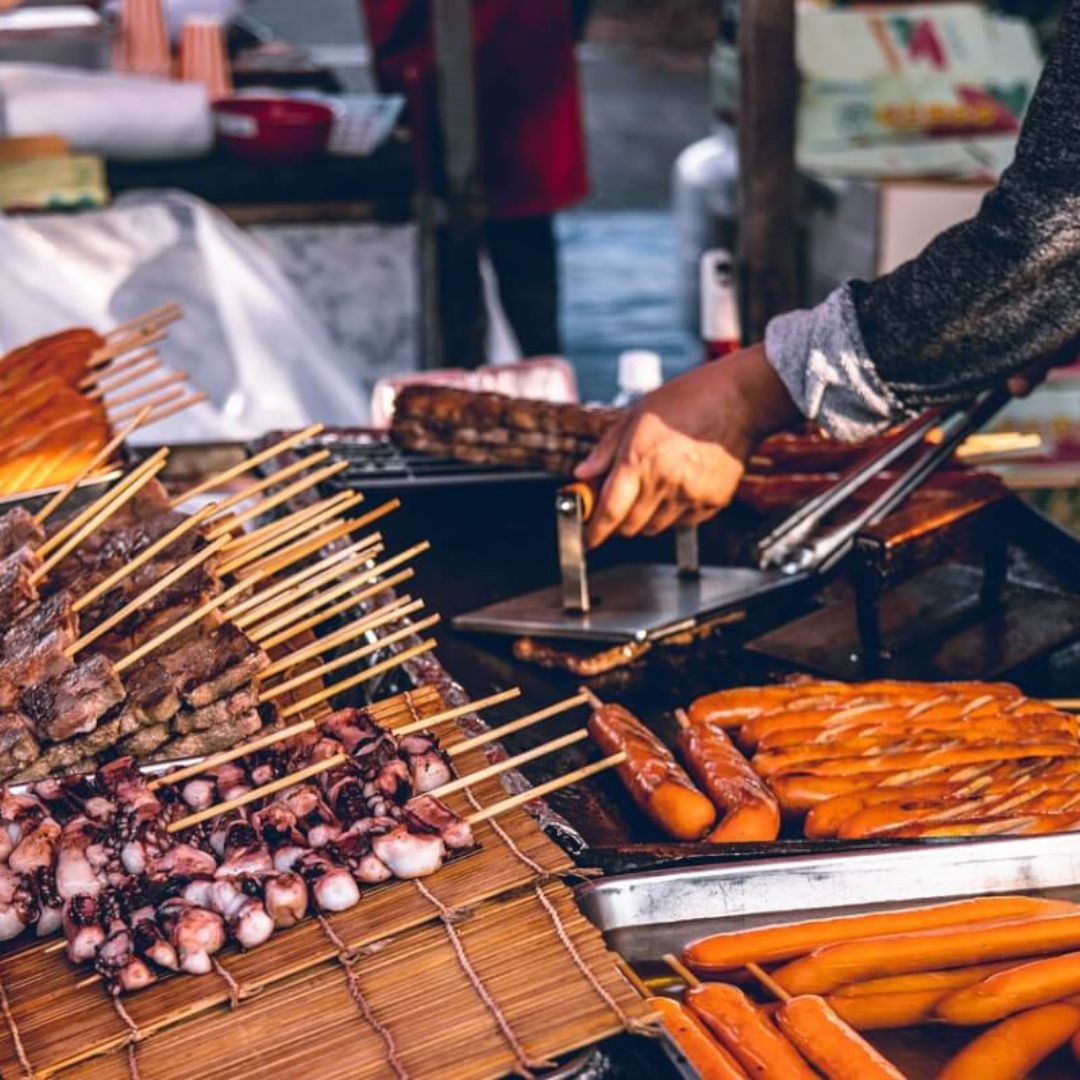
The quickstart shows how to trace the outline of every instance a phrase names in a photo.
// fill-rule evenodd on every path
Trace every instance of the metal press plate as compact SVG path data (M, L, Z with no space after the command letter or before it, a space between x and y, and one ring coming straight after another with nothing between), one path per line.
M560 586L554 586L502 601L454 618L456 629L478 632L601 641L642 641L689 629L707 617L742 608L804 584L807 577L736 567L704 567L698 578L680 578L673 565L627 564L590 575L589 588L593 608L586 614L564 612Z

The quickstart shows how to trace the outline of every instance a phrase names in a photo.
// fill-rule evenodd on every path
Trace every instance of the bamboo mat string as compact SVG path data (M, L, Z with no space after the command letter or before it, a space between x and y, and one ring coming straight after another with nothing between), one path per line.
M131 1036L126 1046L126 1059L131 1080L141 1080L136 1057L136 1045L145 1037L122 1003L118 994L109 994L110 1000L114 1010L130 1031Z
M391 1031L378 1020L361 990L358 979L351 964L358 958L351 952L326 918L321 914L316 917L324 933L339 951L337 958L344 971L347 992L368 1025L376 1032L383 1042L386 1051L385 1058L398 1080L409 1080L409 1074L400 1061L396 1042Z
M598 980L573 943L560 916L544 892L544 886L551 876L547 871L523 851L518 846L495 819L490 819L488 823L516 858L537 874L537 880L534 886L536 896L547 914L560 941L573 962L590 984L601 999L615 1015L626 1030L655 1034L655 1029L650 1025L643 1024L628 1015ZM465 793L471 805L477 810L481 808L470 789L466 788Z
M0 976L0 1005L11 1034L17 1057L27 1077L33 1078L34 1070L26 1053L25 1048L11 1009L10 1004L2 978Z
M211 961L215 972L225 983L229 991L230 1003L230 1009L236 1010L240 1005L242 994L242 989L235 979L219 961L216 957L211 957Z
M418 890L437 910L460 966L482 1002L495 1021L504 1039L516 1057L518 1074L527 1080L536 1080L533 1070L553 1068L555 1063L547 1060L533 1061L517 1037L505 1015L480 978L468 957L452 919L450 910L418 879L414 879L413 884Z

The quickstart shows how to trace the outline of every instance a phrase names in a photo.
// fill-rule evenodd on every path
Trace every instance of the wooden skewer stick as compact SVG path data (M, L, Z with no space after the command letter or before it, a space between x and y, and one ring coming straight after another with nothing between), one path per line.
M111 410L141 399L153 393L188 381L190 375L185 371L175 371L154 382L137 386L115 397L107 397L104 403L107 409Z
M442 799L459 791L539 758L558 751L588 738L589 734L587 730L582 728L515 755L494 763L465 776L461 776L429 792L431 796Z
M220 540L206 546L163 576L127 604L84 634L64 651L70 658L91 644L164 590L213 556L224 544Z
M701 980L673 954L669 953L663 956L663 959L668 965L683 981L686 987L693 988L701 985Z
M218 501L219 513L223 513L302 471L329 458L329 451L321 451L290 464L270 476L263 478L255 483Z
M415 572L412 568L407 568L382 580L330 607L318 612L314 615L297 623L291 623L283 630L268 637L256 627L247 635L259 643L264 650L268 651L346 611L354 609L365 600L380 593L393 588L412 578Z
M223 572L234 572L272 551L280 552L281 546L294 542L298 537L309 536L311 531L323 524L334 522L343 513L358 503L361 497L358 493L343 492L319 501L310 506L234 538L228 549Z
M538 799L627 761L626 751L620 751L594 763L572 771L562 776L486 807L468 816L466 820L468 824L477 824Z
M123 491L123 485L153 462L162 460L167 451L163 448L155 454L142 462L136 469L119 479L118 483L74 515L36 549L38 555L44 558L53 550L62 544L101 508L107 504L117 491Z
M151 410L146 408L126 426L120 429L106 445L99 450L82 470L56 493L34 516L35 523L42 525L66 499L77 486L85 480L97 469L108 461L127 437L137 429Z
M166 829L170 833L174 833L195 825L302 782L315 776L344 764L348 761L348 756L342 752L263 785L252 789L237 797L209 807L168 824Z
M169 547L185 533L198 526L207 518L213 515L215 508L214 504L208 504L194 514L187 517L171 530L146 548L116 571L74 602L73 609L75 613L79 613L97 600L100 596L109 591L161 552Z
M282 710L280 716L285 719L300 714L312 707L371 679L435 648L438 643L433 639L427 639L422 642L364 670L358 674L326 688Z
M87 361L87 368L92 369L108 364L114 359L133 350L155 344L165 339L167 335L163 328L149 327L144 329L136 329L97 349Z
M248 632L248 636L260 641L267 636L276 632L319 609L325 604L342 596L384 574L427 550L431 546L426 540L419 544L341 581L336 585L314 596L268 621L254 624Z
M285 593L313 577L325 572L329 573L331 569L339 564L379 543L379 533L373 535L329 556L325 559L307 566L266 588L255 593L250 597L229 609L228 618L235 619L242 614L261 607L271 599Z
M155 408L142 426L150 426L208 400L209 396L206 392L199 391L185 397L171 405L159 408Z
M142 405L151 405L151 417L155 410L172 403L183 397L184 392L182 387L174 386L174 387L147 399ZM140 406L133 406L128 409L123 409L118 412L109 414L113 422L118 423L126 422L130 417Z
M221 549L220 541L214 541L168 572L133 599L129 600L119 611L114 611L108 618L101 621L64 650L71 657L96 641L101 636L109 631L170 586L188 575L195 567L200 566Z
M324 426L320 423L315 423L281 440L268 448L221 472L202 481L173 499L171 505L175 508L191 497L219 487L300 443L321 433Z
M211 538L241 526L251 519L271 510L304 491L339 473L350 466L350 461L340 460L313 472L285 487L271 496L261 499L236 516L228 523L219 527L210 533Z
M128 335L131 331L150 324L157 325L176 321L184 315L181 306L175 302L167 302L144 313L127 320L115 326L104 335L107 339Z
M780 1001L785 1003L791 1000L792 995L787 991L755 962L746 962L745 967L762 985Z
M616 954L614 958L616 967L626 980L638 993L643 998L649 998L653 996L649 988L637 973L623 957Z
M365 567L384 552L384 545L380 542L326 568L322 563L314 565L315 576L295 586L283 594L277 595L254 610L250 610L234 621L244 630L260 625L272 617L279 617L285 609L309 596L320 595L318 590L332 581L340 580L343 574L359 570L356 580L362 584L370 580L370 570L365 577Z
M399 620L415 613L423 608L425 602L406 596L395 599L375 611L352 622L333 633L317 640L306 646L292 652L272 663L259 674L260 681L264 682L314 657L324 655L327 651L356 638L360 634L386 624L382 620L386 617L387 622Z
M1051 707L1066 711L1080 711L1080 698L1074 698L1072 699L1051 699L1048 703Z
M162 362L156 350L149 348L93 372L81 380L78 386L89 399L98 399L106 393L120 388L158 369Z
M286 548L280 548L268 555L240 554L232 563L234 573L268 568L272 574L292 564L295 559L308 555L333 542L373 524L400 507L402 500L392 499L358 517L348 517L342 522L334 521L333 517L313 531L309 527L298 540L291 538ZM349 508L356 502L349 502Z
M409 624L374 642L365 645L351 652L327 661L308 671L299 674L260 693L260 701L271 701L316 679L320 678L356 661L363 659L403 639L425 631L436 625L440 620L440 616L436 613L414 624ZM392 614L381 619L381 626L396 620L397 616Z
M283 729L256 738L238 746L212 755L200 761L155 778L148 783L148 788L152 791L164 786L171 786L232 761L312 730L319 726L320 720L311 719L302 721ZM520 691L513 689L433 715L424 721L426 727L432 727L455 718L467 712L474 711L499 703L517 695ZM60 948L66 947L66 942L60 942ZM395 735L402 735L400 729Z
M166 466L165 456L156 460L152 459L136 470L112 489L113 499L93 515L62 544L54 549L40 567L31 574L30 581L35 584L41 580L94 531L129 501Z
M517 686L443 711L421 720L417 720L405 725L389 729L398 738L417 732L426 731L437 725L450 721L471 713L515 699L520 696L521 690Z
M557 715L577 707L585 703L585 696L580 694L526 715L456 744L447 751L450 755L455 756L500 739Z
M233 586L189 613L153 638L135 649L114 664L114 671L121 673L189 627L221 607L250 584L250 579Z

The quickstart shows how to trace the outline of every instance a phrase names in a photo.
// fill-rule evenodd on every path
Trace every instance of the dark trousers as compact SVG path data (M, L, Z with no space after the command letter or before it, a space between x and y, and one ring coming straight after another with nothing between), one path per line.
M557 252L552 215L541 215L523 218L487 220L479 237L494 269L500 301L524 356L561 354ZM445 231L439 238L439 285L445 366L473 368L485 362L488 326L479 261L479 241L462 240Z

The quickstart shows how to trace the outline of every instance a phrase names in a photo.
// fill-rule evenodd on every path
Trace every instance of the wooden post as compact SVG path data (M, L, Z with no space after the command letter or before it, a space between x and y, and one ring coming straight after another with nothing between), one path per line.
M740 291L744 341L760 341L769 318L797 305L797 181L795 167L795 148L798 81L794 47L795 23L794 0L742 0L738 33L740 85L739 140L739 181Z

